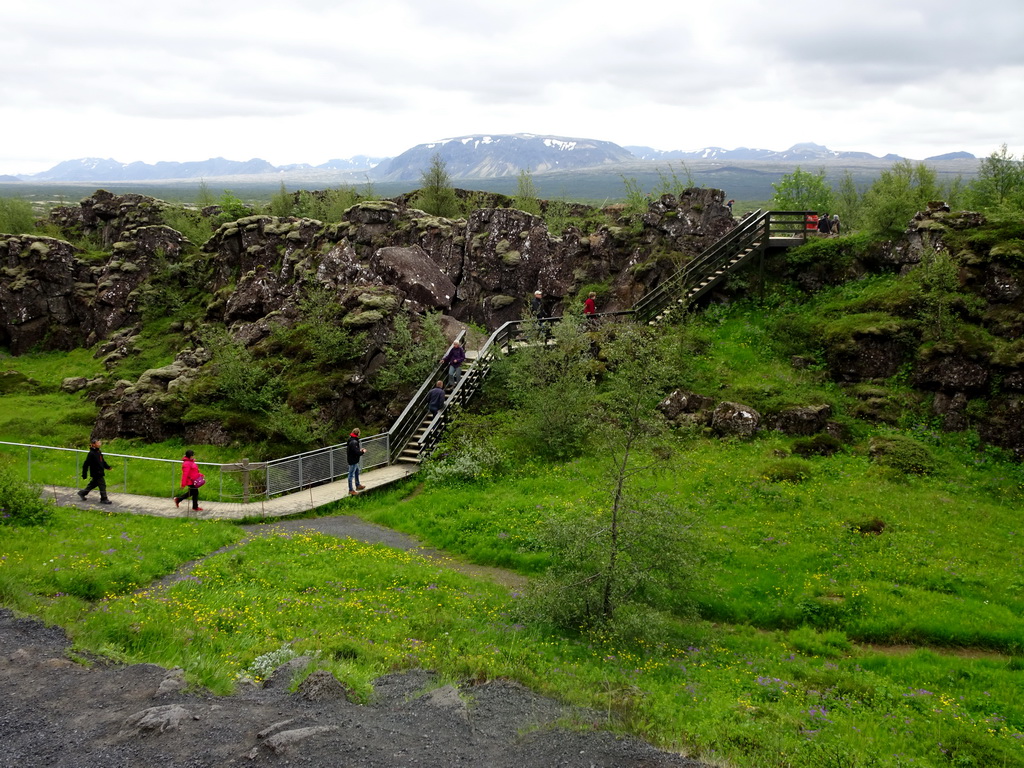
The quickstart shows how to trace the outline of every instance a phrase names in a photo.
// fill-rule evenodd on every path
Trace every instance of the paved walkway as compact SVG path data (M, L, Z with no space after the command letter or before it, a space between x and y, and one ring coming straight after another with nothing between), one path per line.
M60 506L73 506L164 517L186 517L207 520L238 520L246 518L281 518L304 513L329 503L349 498L346 477L339 481L305 489L268 500L262 499L248 503L211 501L204 500L200 490L200 505L204 511L195 513L188 508L188 499L177 508L171 499L122 493L109 493L112 505L100 505L98 491L93 491L85 501L80 500L74 488L46 486L43 494L54 499ZM414 464L397 464L361 473L361 480L367 491L396 482L414 473L419 467Z

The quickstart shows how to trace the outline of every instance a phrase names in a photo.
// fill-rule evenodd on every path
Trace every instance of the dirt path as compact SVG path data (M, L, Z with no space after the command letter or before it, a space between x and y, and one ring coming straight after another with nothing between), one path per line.
M427 547L413 537L376 524L367 522L356 516L346 515L294 520L281 520L273 523L241 526L248 532L254 534L271 529L294 531L306 529L341 538L350 538L370 543L380 543L399 550L409 551L434 561L448 568L479 578L486 579L513 589L522 589L527 583L526 577L508 570L468 563L442 551Z

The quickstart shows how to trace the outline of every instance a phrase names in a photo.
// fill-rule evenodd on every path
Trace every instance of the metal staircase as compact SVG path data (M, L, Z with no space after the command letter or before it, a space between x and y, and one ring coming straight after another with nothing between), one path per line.
M726 278L774 246L786 247L803 243L806 231L806 212L765 212L758 210L749 214L732 230L705 251L636 302L631 310L609 315L632 315L636 320L653 325L660 324L692 304ZM426 396L436 381L447 374L440 365L423 384L388 433L392 462L419 462L433 451L448 426L480 388L497 356L506 354L514 348L531 342L529 330L538 328L536 320L509 321L497 329L480 349L474 352L468 350L460 382L449 392L442 410L433 419L426 413ZM547 318L542 322L556 322L561 318ZM542 341L533 338L533 343L551 343ZM463 342L464 332L456 340Z

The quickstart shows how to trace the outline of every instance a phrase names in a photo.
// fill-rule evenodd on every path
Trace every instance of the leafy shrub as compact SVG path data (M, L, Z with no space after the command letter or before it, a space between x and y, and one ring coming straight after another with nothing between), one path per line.
M811 465L802 459L789 458L776 461L764 468L761 475L770 482L783 482L800 483L810 478L813 473Z
M785 254L787 274L793 277L812 268L817 272L836 280L846 277L846 271L850 269L873 239L867 235L856 235L839 238L830 238L809 240L806 244L790 250Z
M180 233L194 245L199 246L206 242L212 236L214 227L214 220L208 217L204 217L200 212L179 207L169 207L162 210L162 217L165 224Z
M0 198L0 233L13 234L24 234L36 232L36 218L31 203L19 198Z
M279 375L263 361L255 359L250 349L236 342L224 331L211 330L204 339L205 346L213 352L213 370L218 391L229 406L251 413L270 413L284 400L285 386Z
M396 314L391 336L384 348L386 362L377 373L373 386L380 390L387 390L408 385L418 385L435 369L444 353L446 344L440 321L440 313L429 313L421 320L418 329L414 328L407 314Z
M0 461L0 525L41 525L47 523L54 513L54 502L42 498L40 487L23 481L17 478L15 470L8 461Z
M305 347L315 363L323 370L329 370L345 361L360 356L366 349L366 333L354 333L341 325L344 310L330 289L320 284L309 288L299 304L302 319L291 331L293 338Z
M925 475L930 474L937 469L937 461L929 448L925 445L912 438L902 435L892 435L872 438L869 448L869 454L873 461L880 465L893 469L904 474L912 474Z
M230 222L246 217L252 214L252 210L250 206L245 203L229 190L224 190L223 194L219 201L221 212L217 222L218 224Z
M438 485L457 485L487 478L499 471L506 458L492 435L487 432L487 419L478 419L464 414L460 419L457 433L450 431L448 437L438 446L433 455L423 466L422 475L427 482Z

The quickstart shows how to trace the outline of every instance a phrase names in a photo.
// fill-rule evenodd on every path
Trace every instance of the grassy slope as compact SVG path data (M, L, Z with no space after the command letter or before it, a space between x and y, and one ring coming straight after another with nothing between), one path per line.
M1024 478L1020 467L971 448L968 437L934 434L909 413L903 425L936 454L938 469L931 477L902 476L871 463L864 449L869 436L893 431L842 418L854 434L849 448L833 457L806 459L809 478L799 483L771 482L771 468L794 442L775 433L749 442L710 440L695 434L678 435L671 469L649 482L702 517L708 563L693 588L703 621L657 620L652 640L637 641L628 634L573 637L517 621L517 597L401 553L313 535L277 536L210 559L188 581L135 595L134 587L231 538L228 526L62 512L53 526L0 537L0 599L71 627L80 644L134 660L183 665L194 680L226 691L238 676L260 677L270 655L319 650L320 662L365 694L372 677L388 669L424 664L456 678L506 676L606 713L606 723L727 764L769 766L1024 766L1024 699L1020 508ZM587 510L604 502L604 467L597 455L564 465L521 466L505 477L455 487L405 486L355 500L338 509L417 534L429 543L478 562L538 574L546 564L536 530L551 509ZM764 313L741 310L708 316L677 350L693 390L763 406L827 401L843 414L849 397L811 371L795 372L772 347ZM886 524L881 536L856 534L852 524L877 518Z

